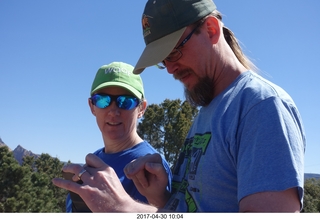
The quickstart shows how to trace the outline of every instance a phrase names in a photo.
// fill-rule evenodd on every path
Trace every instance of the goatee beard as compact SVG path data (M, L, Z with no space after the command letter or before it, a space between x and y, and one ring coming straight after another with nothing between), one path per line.
M213 94L213 88L214 86L212 80L208 76L201 78L191 91L187 90L187 88L184 88L184 92L186 99L191 105L196 107L201 106L206 106L210 104L214 97Z

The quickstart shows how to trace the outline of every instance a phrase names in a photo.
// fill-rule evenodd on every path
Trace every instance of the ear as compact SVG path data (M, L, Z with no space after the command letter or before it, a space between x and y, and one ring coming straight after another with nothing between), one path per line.
M145 111L147 107L147 101L145 98L140 105L139 108L138 118L141 118L144 114Z
M95 116L95 115L94 104L93 106L92 102L90 98L88 98L88 104L90 108L92 114Z
M206 30L210 39L213 44L216 44L218 41L222 32L221 28L221 24L219 20L216 17L210 16L205 20L205 24Z

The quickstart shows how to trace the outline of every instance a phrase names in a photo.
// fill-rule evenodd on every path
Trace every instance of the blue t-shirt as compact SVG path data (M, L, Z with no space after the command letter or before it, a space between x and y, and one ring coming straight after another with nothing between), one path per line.
M132 198L141 202L148 203L147 199L139 193L132 180L128 179L125 175L123 170L125 166L133 160L145 155L148 154L160 153L150 145L147 141L144 141L129 149L120 152L114 153L109 154L104 152L104 148L101 148L93 153L103 160L103 161L114 169L117 175L125 190ZM171 184L172 174L169 165L162 155L162 163L165 168L168 175L168 180L167 190L171 191ZM66 204L67 212L72 212L72 202L70 198L69 193L67 197Z
M166 205L167 209L183 212L238 212L240 200L249 195L260 192L271 191L282 191L293 187L297 187L302 208L303 198L304 170L304 155L306 144L304 131L300 115L294 102L284 90L251 71L242 74L227 88L213 100L208 106L201 109L188 134L183 148L173 173L172 191L173 195Z

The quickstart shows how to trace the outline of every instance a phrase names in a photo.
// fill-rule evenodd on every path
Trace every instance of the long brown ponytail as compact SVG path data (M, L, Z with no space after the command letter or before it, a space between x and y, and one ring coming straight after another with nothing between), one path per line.
M245 68L253 70L258 71L258 69L249 59L243 52L239 44L237 39L232 31L228 28L224 26L223 27L223 31L224 37L226 41L232 50L239 61ZM212 16L217 18L218 19L222 22L222 15L217 9L210 14L199 21L195 23L198 24L198 22L203 22L208 16Z

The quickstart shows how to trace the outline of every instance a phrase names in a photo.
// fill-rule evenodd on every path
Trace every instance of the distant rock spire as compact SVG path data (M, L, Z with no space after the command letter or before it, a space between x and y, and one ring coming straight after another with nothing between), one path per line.
M0 147L2 147L6 146L9 150L10 151L12 151L12 149L6 144L2 141L1 136L0 139Z
M0 136L0 147L7 146L2 140Z
M19 163L21 165L23 161L23 158L27 156L32 156L36 159L41 155L36 154L31 151L27 150L20 145L18 145L13 151L13 153L15 158Z

